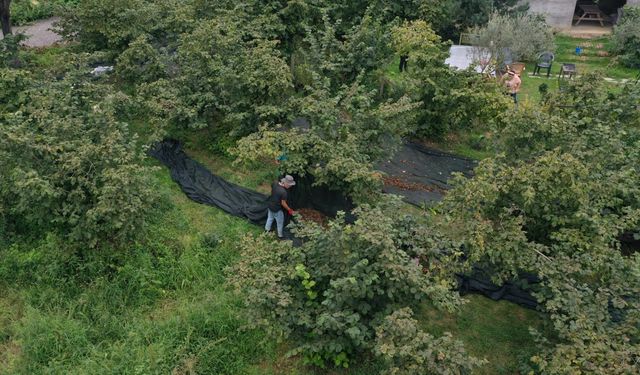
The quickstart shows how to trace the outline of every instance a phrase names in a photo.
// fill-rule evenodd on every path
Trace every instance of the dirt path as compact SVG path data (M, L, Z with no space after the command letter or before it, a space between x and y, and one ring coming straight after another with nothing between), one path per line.
M53 24L60 19L55 17L39 21L27 26L13 27L13 33L23 33L28 37L23 43L24 45L30 47L45 47L50 46L61 41L62 37L49 29L53 28ZM2 39L2 35L0 35L0 39Z

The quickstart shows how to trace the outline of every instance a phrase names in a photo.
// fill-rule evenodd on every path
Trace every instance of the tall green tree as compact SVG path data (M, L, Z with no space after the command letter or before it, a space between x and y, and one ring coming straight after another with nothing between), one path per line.
M214 120L216 115L221 114L223 121L229 122L235 137L246 135L257 129L258 124L264 121L280 121L287 108L286 101L292 89L291 73L288 65L277 48L278 41L251 37L243 27L243 18L232 15L226 15L201 23L192 33L183 35L176 59L179 69L179 73L172 82L186 106L193 108L198 114L197 118L189 119L191 127L203 127Z
M424 18L432 24L437 32L443 39L457 41L461 33L465 32L472 28L486 24L493 13L508 14L521 13L527 10L528 5L517 0L448 0L444 1L434 0L422 0L419 6Z
M412 132L414 124L415 110L418 104L406 97L379 103L376 91L368 89L359 79L350 86L342 87L339 92L334 92L328 79L322 80L318 76L315 82L322 82L306 96L295 100L292 104L298 114L310 122L310 129L266 127L240 140L234 152L240 162L252 162L272 159L285 153L287 157L281 166L284 171L303 175L311 174L317 182L348 193L356 200L363 202L377 199L382 177L373 170L373 164L392 153L400 143L401 137Z

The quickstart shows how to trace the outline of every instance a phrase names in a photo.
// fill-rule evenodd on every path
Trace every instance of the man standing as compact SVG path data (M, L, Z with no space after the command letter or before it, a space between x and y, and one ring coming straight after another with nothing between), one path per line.
M400 56L400 60L399 69L400 72L407 71L408 60L409 56L405 54Z
M270 231L274 220L275 219L277 226L277 232L278 238L283 239L284 234L283 233L285 219L283 209L287 211L289 215L294 215L295 213L289 206L287 202L288 194L287 190L296 184L293 177L289 175L287 175L279 181L272 184L272 190L271 195L268 200L268 216L264 231Z
M518 106L518 99L517 95L520 89L522 81L518 75L513 69L509 69L508 74L502 77L503 80L507 75L509 79L505 83L507 88L510 96L512 96L514 101L515 107L517 110Z

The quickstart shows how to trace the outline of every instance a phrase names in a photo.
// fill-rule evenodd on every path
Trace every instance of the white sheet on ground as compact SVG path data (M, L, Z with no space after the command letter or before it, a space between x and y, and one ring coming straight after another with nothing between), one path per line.
M473 46L455 45L450 47L450 56L445 60L445 64L460 70L466 69L476 62L474 60L479 58L480 54L480 48ZM475 70L480 73L482 72L481 66L476 66Z

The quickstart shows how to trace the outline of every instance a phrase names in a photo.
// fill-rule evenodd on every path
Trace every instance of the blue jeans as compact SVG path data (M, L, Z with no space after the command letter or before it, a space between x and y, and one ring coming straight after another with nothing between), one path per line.
M265 227L265 231L270 231L274 220L275 219L277 226L277 231L278 237L283 237L284 221L285 219L283 210L281 210L274 212L268 209L268 216L267 221Z

